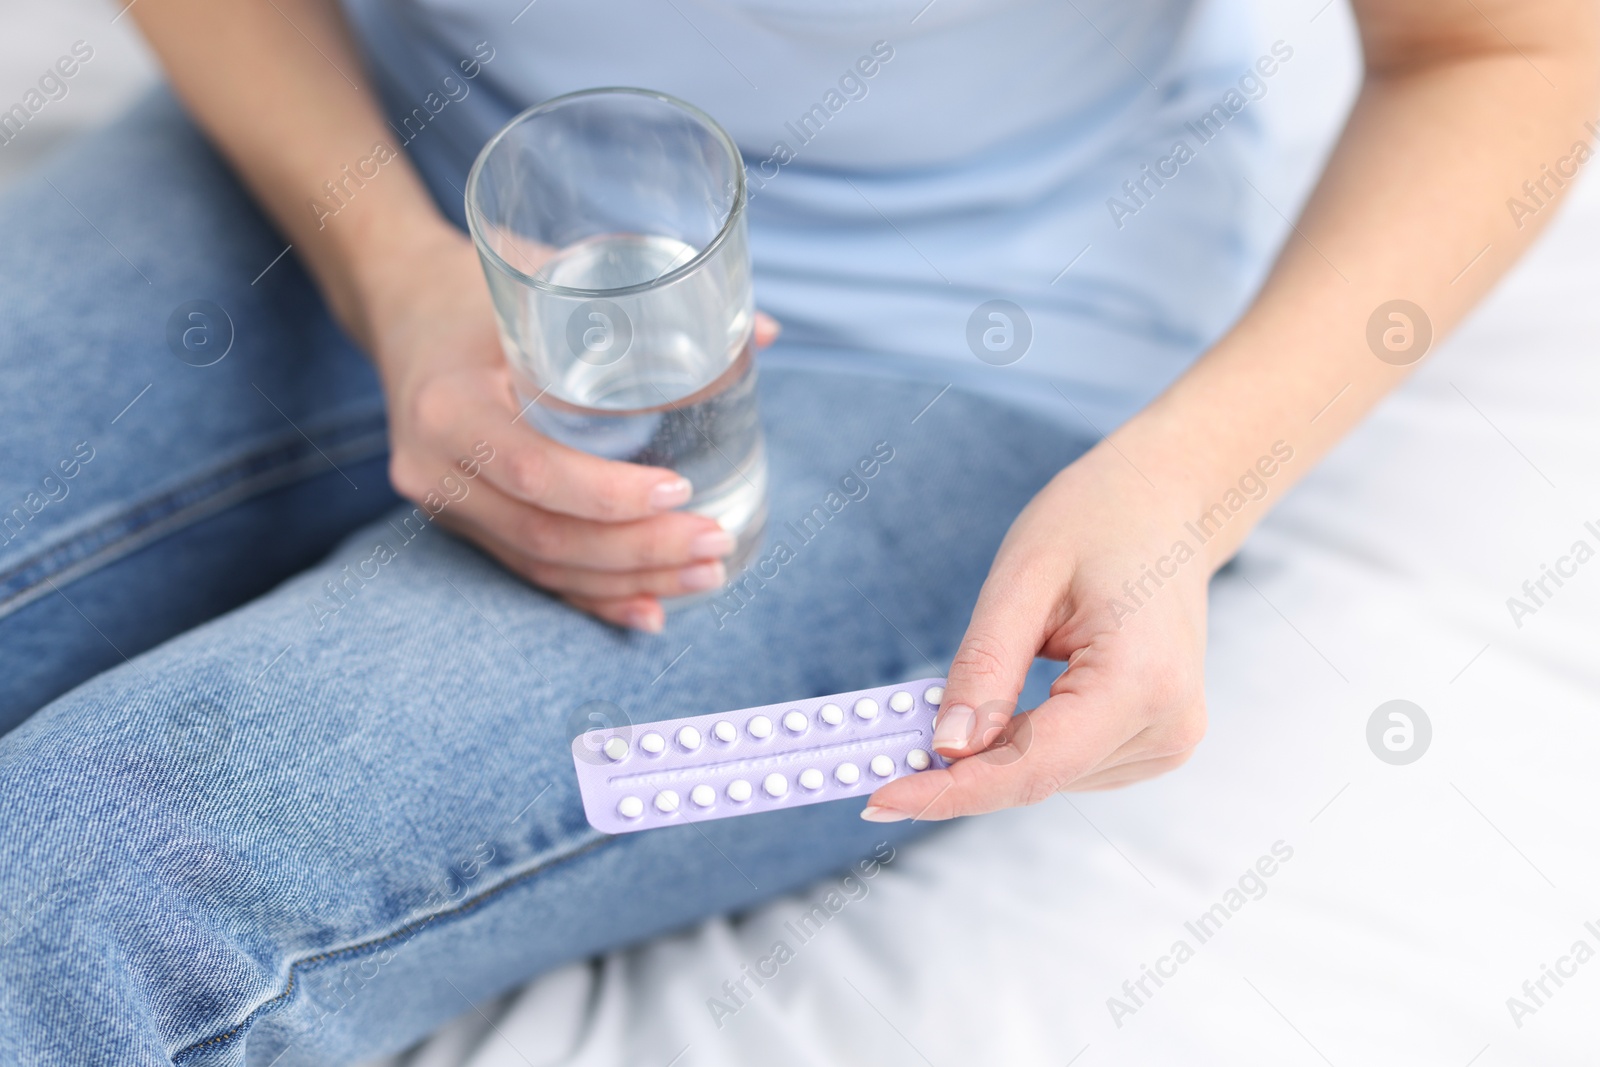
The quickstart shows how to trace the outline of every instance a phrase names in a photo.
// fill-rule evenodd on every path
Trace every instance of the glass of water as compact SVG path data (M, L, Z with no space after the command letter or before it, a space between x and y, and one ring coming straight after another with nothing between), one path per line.
M482 148L468 179L465 213L492 292L502 340L527 422L557 442L606 458L673 469L695 487L687 509L715 518L737 541L726 563L731 575L747 562L759 544L767 513L765 452L758 413L752 340L754 317L745 213L746 193L742 157L725 130L699 109L659 92L619 88L582 91L550 100L521 113Z

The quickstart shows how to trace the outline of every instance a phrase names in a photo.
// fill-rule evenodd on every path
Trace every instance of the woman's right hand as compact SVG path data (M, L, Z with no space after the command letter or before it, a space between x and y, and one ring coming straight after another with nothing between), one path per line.
M687 481L671 470L606 460L561 445L537 433L519 417L519 406L498 338L487 286L470 239L451 228L441 228L421 254L390 265L366 306L366 332L387 396L391 447L390 478L398 493L420 504L430 501L439 521L475 543L515 573L605 621L650 632L660 631L665 617L658 598L717 588L727 580L721 559L733 551L733 539L711 518L679 510L693 490ZM762 315L757 342L769 343L777 327Z
M224 7L204 0L147 0L131 8L188 107L274 220L315 280L336 319L364 346L378 367L388 405L392 482L399 491L521 576L608 622L658 632L665 621L659 598L721 586L732 541L711 518L680 511L693 489L671 470L607 461L554 444L523 423L499 342L485 280L470 240L443 218L377 106L378 96L359 73L363 65L337 0L239 0ZM380 174L323 199L328 177L387 148ZM758 315L755 342L760 347L777 334L773 321Z

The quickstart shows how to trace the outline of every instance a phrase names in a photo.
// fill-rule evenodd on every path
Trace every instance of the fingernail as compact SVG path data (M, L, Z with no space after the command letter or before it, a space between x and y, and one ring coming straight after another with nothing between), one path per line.
M936 725L933 741L933 748L947 750L958 750L967 746L976 722L975 711L970 707L958 704L945 708Z
M886 808L873 805L869 805L861 811L860 816L863 820L884 823L903 821L910 817L906 814Z
M685 590L698 591L720 587L726 580L726 570L722 562L713 561L692 565L681 570L678 575L680 583Z
M733 551L735 540L726 530L714 529L702 533L694 537L689 546L691 556L698 559L715 559L725 557Z
M982 730L977 739L976 747L986 749L990 747L1000 736L1004 731L1011 715L991 710L985 714L988 724Z
M693 492L691 483L686 479L680 477L659 483L651 489L649 500L650 505L654 510L663 511L672 509L687 503Z
M640 608L631 608L624 612L625 624L631 628L655 635L663 630L663 621L659 613Z

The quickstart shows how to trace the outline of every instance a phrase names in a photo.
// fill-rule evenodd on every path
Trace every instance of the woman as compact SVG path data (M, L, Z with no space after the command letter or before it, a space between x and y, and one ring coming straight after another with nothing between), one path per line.
M1578 2L1356 3L1367 65L1362 95L1313 196L1258 292L1254 215L1273 208L1251 179L1255 102L1294 61L1292 40L1253 52L1231 9L1180 2L844 4L378 2L142 0L132 8L193 122L163 93L8 196L1 205L7 472L0 834L8 915L0 1048L14 1063L339 1063L402 1047L452 1015L553 965L762 899L859 860L916 825L1144 779L1181 765L1202 738L1206 584L1260 518L1520 255L1561 192L1546 166L1585 139L1597 81L1595 13ZM676 510L690 491L671 472L612 463L559 448L518 421L478 262L459 225L462 176L483 139L522 106L573 88L639 83L690 99L727 125L746 154L758 298L789 331L761 367L777 520L805 513L867 454L880 461L869 488L769 581L666 616L660 598L723 587L728 538L707 519ZM565 744L592 716L663 717L885 683L951 664L936 742L954 766L891 783L870 800L611 839L585 825ZM1071 663L1030 711L1012 718L1035 655Z

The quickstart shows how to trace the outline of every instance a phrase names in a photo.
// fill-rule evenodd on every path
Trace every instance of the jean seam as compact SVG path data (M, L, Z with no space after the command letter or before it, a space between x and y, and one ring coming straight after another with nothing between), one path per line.
M383 453L388 441L381 411L368 410L345 416L319 432L324 444L287 434L272 438L222 464L189 477L163 492L117 505L117 512L30 554L0 573L0 618L11 613L49 591L51 581L66 576L72 581L150 542L234 505L326 471L320 460L364 460Z
M503 892L553 868L616 840L615 836L602 834L589 839L578 846L539 862L461 903L410 921L388 933L336 949L332 949L295 960L289 964L287 978L281 991L259 1004L239 1023L227 1031L188 1045L173 1056L173 1064L180 1064L193 1054L229 1043L261 1018L271 1014L288 1003L295 991L297 974L301 970L330 960L351 958L413 934L443 919L453 919L469 913Z

